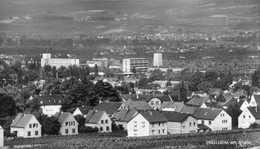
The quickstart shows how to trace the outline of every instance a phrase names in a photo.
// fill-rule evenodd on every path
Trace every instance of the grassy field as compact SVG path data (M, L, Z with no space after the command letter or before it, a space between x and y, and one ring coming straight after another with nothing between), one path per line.
M256 146L260 146L260 130L258 129L256 130L235 130L223 132L198 133L194 134L185 134L161 136L146 137L132 138L122 137L122 134L84 134L73 136L54 136L44 137L36 139L16 139L12 141L5 142L5 145L9 146L18 145L25 145L30 144L41 145L33 148L50 148L61 149L69 149L76 148L74 149L83 148L109 148L113 149L118 148L177 148L206 148L204 149L213 148L244 148Z

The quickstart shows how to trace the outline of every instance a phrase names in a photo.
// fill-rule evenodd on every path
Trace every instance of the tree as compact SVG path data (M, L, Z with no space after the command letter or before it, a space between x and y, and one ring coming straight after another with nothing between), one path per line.
M95 88L96 94L97 94L100 101L106 101L106 100L115 102L119 102L120 100L118 93L112 85L106 82L104 82L101 80L100 80L95 84Z
M12 116L16 114L16 105L14 99L12 97L5 94L0 93L0 118L4 118L8 116Z
M38 119L42 126L42 136L43 134L52 135L58 135L61 127L61 124L59 122L57 117L51 116L53 117L49 117L46 115L41 115Z
M87 133L87 130L85 125L85 121L86 119L81 115L76 115L75 118L78 123L79 123L78 130L79 133Z
M180 93L180 101L183 101L185 104L187 101L187 90L185 86L184 81L182 81L180 85L179 91Z
M172 86L171 81L169 79L166 83L166 87L171 86Z
M255 87L259 87L259 85L260 73L258 69L255 71L254 70L254 74L253 72L251 79L252 77L252 86Z

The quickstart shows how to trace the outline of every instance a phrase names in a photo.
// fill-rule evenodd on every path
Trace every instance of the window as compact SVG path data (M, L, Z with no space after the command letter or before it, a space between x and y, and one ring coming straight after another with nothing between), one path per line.
M107 125L106 130L109 131L109 126L108 127Z
M190 121L189 126L192 126L192 122L191 123Z
M103 120L101 120L101 124L103 124Z
M152 130L152 134L154 134L155 130Z
M193 122L193 125L196 126L196 122Z
M152 105L154 105L154 102L152 101L149 103Z
M72 130L73 135L75 132L76 132L74 127Z
M105 120L106 125L108 122L108 120Z
M35 131L35 136L38 136L38 131Z
M204 120L202 120L202 124L204 124Z
M142 122L142 127L145 128L145 122Z
M102 132L103 131L103 127L100 127L100 131Z
M165 133L165 129L164 130L163 128L162 133Z
M209 125L211 125L211 121L209 121Z
M249 114L249 119L251 119L251 116Z
M160 130L158 130L158 134L160 134Z
M38 128L38 124L36 122L34 125L33 123L33 128Z
M227 123L227 120L222 120L222 123Z
M32 128L32 124L29 124L29 128Z
M162 123L158 123L158 126L162 125L160 124Z
M29 130L27 134L29 136L31 136L31 132Z
M243 118L245 118L245 115L243 115Z
M154 104L159 105L159 101L155 101L157 102Z
M67 123L64 125L68 126L69 124L69 122L65 122Z
M65 134L68 134L68 129L65 129Z
M137 132L137 129L133 129L134 132Z

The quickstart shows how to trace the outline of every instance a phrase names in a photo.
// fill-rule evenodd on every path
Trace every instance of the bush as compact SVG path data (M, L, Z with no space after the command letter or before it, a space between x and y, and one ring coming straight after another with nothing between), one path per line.
M82 132L87 133L97 133L99 129L96 127L94 128L90 127L85 127L84 131Z
M254 123L250 125L250 128L256 129L254 128L260 128L260 125L256 123Z

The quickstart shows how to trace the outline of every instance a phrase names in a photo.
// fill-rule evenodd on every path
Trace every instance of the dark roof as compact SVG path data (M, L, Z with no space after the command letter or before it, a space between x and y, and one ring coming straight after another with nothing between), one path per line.
M177 112L191 114L193 114L197 108L198 107L191 107L186 106L182 107L183 108L179 111L175 111Z
M198 119L213 120L217 117L222 110L223 109L211 108L199 108L196 110L195 111L193 115Z
M78 107L82 114L85 115L91 110L94 110L94 107L92 106L86 106L82 107Z
M138 114L138 111L134 109L126 110L127 109L123 109L115 113L113 117L115 120L116 121L129 122L134 116Z
M234 98L239 98L240 97L247 96L247 92L244 90L240 89L236 91L233 95Z
M13 121L10 126L13 127L19 127L23 128L26 127L26 126L32 118L33 117L35 116L32 114L28 114L18 113L18 114Z
M115 113L115 112L119 110L119 109L122 104L121 102L103 102L99 104L95 107L96 110L105 111L106 111L106 113L110 115Z
M250 112L255 118L256 119L260 119L260 107L259 106L257 107L248 107L248 109Z
M242 105L247 99L238 99L240 100L233 98L231 99L224 104L223 106L224 106L228 107L232 105L232 106L237 105L238 105L239 109Z
M204 97L196 96L191 99L186 103L187 105L200 107L203 103L210 101L209 97Z
M72 114L68 112L64 112L60 114L59 113L58 120L60 124L62 124L66 121L69 116L72 115Z
M161 112L166 119L171 122L182 122L186 120L189 116L192 116L189 114L181 113L169 111L161 111Z
M107 113L105 111L95 110L90 110L87 115L86 118L85 123L93 123L97 124L105 113Z
M211 129L207 126L203 124L198 124L198 128L202 130L209 130Z
M140 113L147 121L151 123L162 122L167 122L167 119L158 111L141 111Z
M64 99L61 94L54 94L50 95L44 95L36 97L39 101L40 103L40 105L62 105L64 103Z

